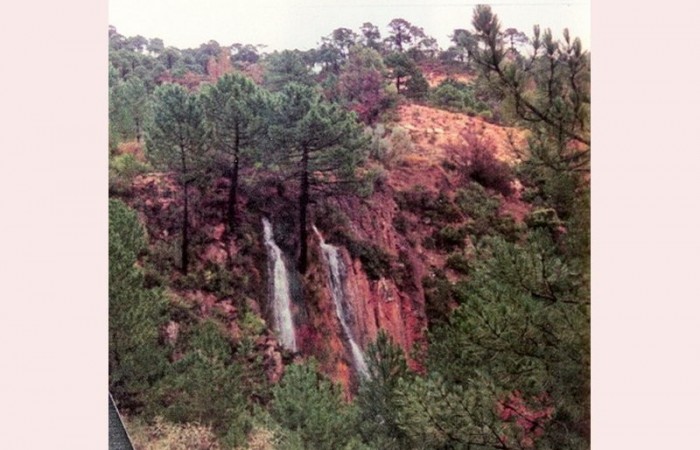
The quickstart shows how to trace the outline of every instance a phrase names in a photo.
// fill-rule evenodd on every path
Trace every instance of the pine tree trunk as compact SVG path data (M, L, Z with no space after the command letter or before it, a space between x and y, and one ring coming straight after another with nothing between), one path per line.
M141 141L142 129L141 131L141 126L139 118L137 118L135 119L136 131L136 140L139 145Z
M308 263L307 246L307 209L309 201L309 180L308 167L309 159L308 150L304 148L302 159L301 182L299 219L300 223L300 246L299 269L300 273L304 274L306 271Z
M188 258L189 236L189 230L188 195L188 184L189 183L185 182L184 187L184 209L183 213L182 234L181 259L182 261L182 270L183 274L187 275L188 271L188 265L189 261Z
M238 176L239 168L239 145L240 141L237 129L236 135L236 139L234 151L234 162L232 170L230 174L230 184L227 213L229 234L232 234L236 225L236 215L237 193Z

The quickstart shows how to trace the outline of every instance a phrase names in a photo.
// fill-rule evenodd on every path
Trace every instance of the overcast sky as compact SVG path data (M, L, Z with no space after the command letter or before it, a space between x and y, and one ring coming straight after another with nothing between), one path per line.
M386 38L386 25L394 18L403 18L424 29L427 34L436 38L442 49L450 45L448 36L456 28L471 29L471 13L477 1L463 2L450 0L338 0L109 0L109 22L124 36L142 35L148 38L160 37L165 44L181 48L191 48L213 39L224 45L236 43L268 45L268 50L292 49L297 48L303 50L316 47L321 38L340 26L357 31L365 21L379 26L382 36ZM560 37L563 29L568 27L572 35L580 37L586 49L590 49L590 0L501 0L490 2L494 11L500 18L503 29L513 27L531 34L532 26L538 23L543 29L550 27L556 37Z

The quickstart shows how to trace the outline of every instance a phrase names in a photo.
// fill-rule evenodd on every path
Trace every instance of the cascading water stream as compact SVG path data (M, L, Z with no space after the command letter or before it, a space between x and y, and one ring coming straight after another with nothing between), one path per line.
M264 239L268 252L269 282L273 308L274 324L276 330L279 336L280 342L285 348L296 352L297 348L295 330L292 318L291 305L291 299L288 275L287 270L282 255L282 250L275 244L271 225L267 219L263 217Z
M313 225L313 229L319 239L322 252L329 272L330 284L332 295L336 308L336 313L344 333L350 346L356 371L364 377L368 377L368 370L364 355L359 346L354 339L352 331L347 323L347 315L348 304L347 304L341 278L341 270L344 270L344 266L340 257L339 252L337 247L326 243L317 228Z

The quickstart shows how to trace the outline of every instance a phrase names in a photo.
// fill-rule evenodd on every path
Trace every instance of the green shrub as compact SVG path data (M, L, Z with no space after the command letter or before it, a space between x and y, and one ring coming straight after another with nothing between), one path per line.
M370 157L382 163L388 169L397 163L407 154L414 150L414 145L407 130L400 126L396 126L388 130L382 124L378 124L375 128L368 128L366 132L370 137Z
M380 166L373 166L368 169L364 175L361 181L358 185L355 191L360 198L367 198L369 197L386 182L387 175L385 169Z
M377 246L368 242L357 242L348 250L359 258L369 279L376 280L388 276L391 266L391 258L387 253Z
M461 274L468 275L470 267L468 259L465 255L459 252L457 252L449 255L446 261L446 267L447 267Z
M338 231L332 235L331 240L336 242L347 249L353 259L359 259L369 279L373 280L377 280L383 277L389 277L391 273L392 260L391 256L379 247L368 241L364 241L356 240L344 231Z
M455 201L460 211L467 215L471 220L467 227L470 234L478 236L489 234L491 231L493 221L497 216L500 202L498 198L489 194L484 187L477 183L470 183L466 188L458 190L455 197Z
M449 223L461 220L462 216L458 207L443 193L436 195L429 193L423 185L414 185L411 190L398 192L395 199L400 209L412 212L420 217L427 217L439 223Z
M442 270L436 270L435 272L423 278L422 282L425 294L425 303L426 313L430 328L436 324L446 322L452 309L452 286Z
M393 219L392 223L395 230L399 233L403 235L407 234L409 224L408 220L404 214L398 213Z
M419 70L415 70L411 75L409 79L406 84L406 96L412 99L416 100L420 100L424 98L427 94L429 89L429 85L426 79L423 75Z
M131 154L122 154L111 158L109 164L109 191L113 194L126 194L130 193L132 183L136 176L151 171L150 166L137 160L135 156Z
M443 81L429 92L429 99L430 103L437 107L457 112L464 112L471 115L478 114L480 115L488 113L488 106L484 103L476 99L474 91L470 85L448 78Z
M449 225L437 231L434 235L435 243L438 249L449 250L455 247L463 245L467 234L467 229L464 227L456 227Z

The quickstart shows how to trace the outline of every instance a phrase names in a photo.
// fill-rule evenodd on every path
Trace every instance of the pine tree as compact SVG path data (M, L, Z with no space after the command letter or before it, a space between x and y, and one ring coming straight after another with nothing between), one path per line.
M343 67L339 79L339 95L343 102L352 110L356 112L362 121L369 124L376 120L381 112L389 106L390 100L387 89L386 74L387 70L379 53L373 49L356 46L351 48L348 61Z
M366 353L369 372L369 377L361 382L356 401L360 416L359 424L362 435L365 441L371 444L373 448L381 448L386 450L406 448L406 436L399 426L398 418L397 389L400 380L409 376L403 350L393 342L385 331L381 330L378 335L376 341L368 345Z
M194 422L209 425L220 436L228 435L239 442L245 437L247 420L245 391L240 390L241 369L232 363L232 350L224 330L216 323L210 320L195 325L186 338L185 353L171 365L167 374L157 385L160 398L159 404L154 404L153 408L170 420L183 423Z
M521 123L533 131L529 152L530 162L560 170L583 172L589 171L590 137L590 67L588 55L583 49L579 38L571 40L568 30L564 29L564 42L556 41L548 28L542 34L538 25L533 28L531 56L527 58L506 59L507 51L499 20L489 6L479 5L474 10L472 23L475 27L478 44L470 47L470 54L486 76L492 80L491 87L499 94L509 99Z
M308 261L307 248L308 227L307 222L309 205L315 192L346 182L352 178L359 163L365 155L362 151L365 142L365 138L354 114L341 109L338 105L323 101L318 93L312 88L294 83L285 86L277 98L273 121L269 128L270 146L277 152L270 157L284 166L289 178L296 178L299 183L299 243L300 247L299 266L300 273L305 273Z
M152 385L163 375L167 361L164 350L158 343L160 326L164 323L166 301L158 290L145 288L143 271L135 264L146 248L146 237L144 228L139 221L136 213L119 200L109 200L109 377L110 391L119 404L132 408L142 408L150 399Z
M273 398L270 410L272 417L281 425L287 429L298 433L306 449L331 450L346 448L346 444L351 441L356 422L356 412L354 407L343 402L339 387L319 375L313 362L306 364L295 364L287 367L282 382L273 388Z
M148 149L148 154L155 164L174 173L178 182L182 188L183 207L182 216L182 233L181 250L182 272L188 274L190 233L189 216L189 189L193 182L200 176L203 165L203 159L206 149L206 138L202 112L197 94L190 94L185 88L179 85L169 84L158 88L155 93L154 116L154 122L149 134Z
M451 316L448 324L431 332L428 365L441 375L448 387L473 388L469 395L476 395L481 403L504 408L510 405L517 414L529 417L529 429L521 430L519 439L538 439L554 448L581 448L587 446L589 421L590 338L588 277L578 270L581 266L570 255L562 255L553 238L545 230L534 230L523 244L509 243L500 238L495 238L475 266L470 279L457 287L456 292L460 306ZM523 425L523 419L515 425Z
M241 159L256 145L256 141L264 132L264 110L268 108L269 102L265 92L259 88L248 78L240 74L225 74L213 85L206 85L203 90L201 100L210 134L214 154L212 160L215 164L215 169L225 166L225 174L229 179L230 183L227 207L227 221L229 232L232 232L236 224L236 209Z

